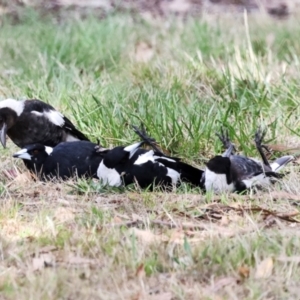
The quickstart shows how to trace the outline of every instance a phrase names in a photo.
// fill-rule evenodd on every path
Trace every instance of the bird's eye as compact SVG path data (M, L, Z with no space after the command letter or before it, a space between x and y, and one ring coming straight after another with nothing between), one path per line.
M39 153L39 150L33 150L33 154L35 154L35 155Z

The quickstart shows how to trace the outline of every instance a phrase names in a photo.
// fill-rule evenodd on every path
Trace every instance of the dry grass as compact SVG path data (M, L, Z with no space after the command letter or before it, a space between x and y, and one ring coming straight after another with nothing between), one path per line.
M296 177L292 173L283 184L289 183L289 188L278 191L278 185L271 190L250 195L202 195L193 193L167 194L130 191L120 194L105 193L101 194L90 192L79 194L76 183L43 183L31 181L26 183L26 188L16 180L6 188L5 197L1 203L1 274L0 289L5 299L75 299L242 299L284 299L286 295L296 297L298 290L298 265L300 258L298 254L300 218L297 207L300 203L299 184L289 182Z

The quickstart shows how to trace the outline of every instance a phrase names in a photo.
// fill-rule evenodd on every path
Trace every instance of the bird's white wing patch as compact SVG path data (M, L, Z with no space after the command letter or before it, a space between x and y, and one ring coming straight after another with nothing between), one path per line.
M57 126L61 127L65 124L64 117L60 112L53 110L49 110L51 111L44 111L43 113L41 112L35 111L31 111L31 113L36 115L37 116L41 117L45 117L52 123Z
M139 155L139 156L135 162L134 161L134 165L141 165L149 161L155 162L154 161L154 157L153 153L154 154L153 150L150 150L143 154Z
M171 178L172 182L172 184L175 184L173 185L177 184L180 179L180 173L174 170L175 169L167 168L167 176Z
M226 192L230 192L234 191L234 184L232 183L228 184L227 181L226 175L224 174L218 174L209 170L207 167L205 170L205 187L207 191L212 190L219 193Z
M44 112L44 115L54 124L61 127L65 124L64 117L60 112L53 110L49 110L51 111Z
M97 170L97 175L100 180L106 185L118 187L121 186L122 183L120 175L115 169L111 169L106 167L103 162L102 160Z
M43 113L36 111L31 111L31 113L35 115L40 116L40 117L44 115Z
M172 162L176 162L176 160L171 159L167 157L161 156L154 156L155 161L156 159L160 159L165 160Z
M13 99L6 99L2 101L0 101L0 109L6 107L11 109L15 111L18 117L19 116L23 113L25 103L24 101L20 101Z
M142 142L139 142L128 146L124 148L124 151L126 151L130 153L129 157L130 159L139 148L142 144Z
M48 155L49 155L53 152L53 148L48 146L45 146L45 150Z

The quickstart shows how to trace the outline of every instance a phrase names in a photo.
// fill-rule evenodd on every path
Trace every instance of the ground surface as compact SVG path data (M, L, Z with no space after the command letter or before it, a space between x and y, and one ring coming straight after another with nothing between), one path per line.
M163 148L197 166L202 167L208 158L223 150L215 135L222 125L226 125L239 150L253 156L257 156L251 139L259 123L268 126L267 142L274 151L273 158L284 153L298 153L300 144L299 113L299 22L294 17L278 22L265 15L238 15L234 17L204 16L201 20L179 19L160 21L135 16L115 15L101 20L90 17L83 20L73 19L58 20L28 12L16 23L11 18L3 19L0 32L0 97L32 98L36 97L47 101L70 117L79 128L93 140L99 139L104 147L130 143L138 139L127 124L138 124L142 121ZM8 149L0 150L1 161L0 186L1 199L0 208L0 299L285 299L299 299L299 204L300 200L299 169L296 162L288 168L289 173L282 182L265 191L252 192L245 196L200 194L199 190L184 186L170 194L151 193L132 187L121 190L104 188L97 182L84 181L46 184L35 182L24 174L22 162L15 161L11 156L17 148L9 142Z

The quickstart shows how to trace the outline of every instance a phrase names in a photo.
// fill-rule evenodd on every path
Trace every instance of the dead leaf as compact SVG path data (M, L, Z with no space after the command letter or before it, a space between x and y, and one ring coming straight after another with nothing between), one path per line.
M272 275L273 265L273 259L270 257L269 257L260 262L259 264L256 268L255 277L257 279L263 278L267 278L271 276Z
M229 285L236 284L238 282L237 278L233 277L223 277L214 281L214 282L211 287L211 290L214 292L216 292L224 287Z
M286 152L284 153L290 154L294 153L300 150L300 147L298 146L293 147L282 144L267 144L268 149L271 151Z
M250 270L248 266L244 265L243 265L239 267L238 270L238 274L243 278L248 278L250 273Z
M118 223L116 224L121 223L124 221L122 219L117 216L113 216L115 217L113 219L114 223Z
M140 264L137 269L136 272L136 276L141 280L144 276L145 278L145 275L144 264Z

